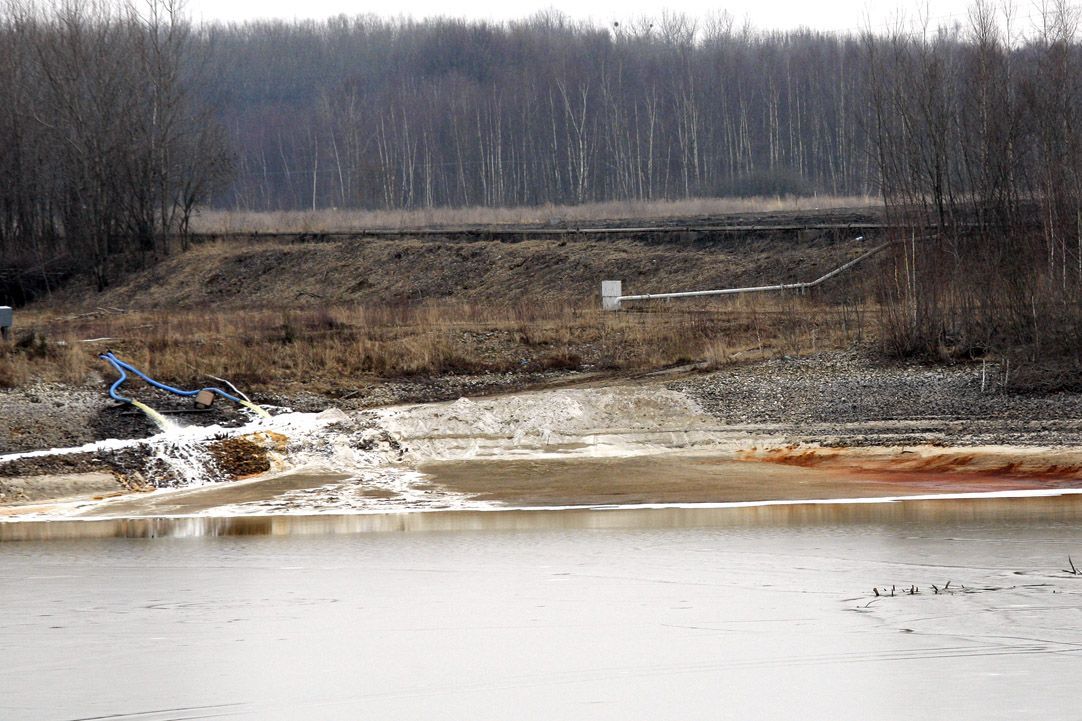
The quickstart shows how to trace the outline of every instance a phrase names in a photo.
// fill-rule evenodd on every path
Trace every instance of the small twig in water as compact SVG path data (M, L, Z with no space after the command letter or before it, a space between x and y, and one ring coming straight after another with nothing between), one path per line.
M1075 565L1070 555L1069 554L1068 559L1070 567L1070 570L1063 569L1063 572L1068 573L1072 575L1082 575L1082 571L1079 570Z

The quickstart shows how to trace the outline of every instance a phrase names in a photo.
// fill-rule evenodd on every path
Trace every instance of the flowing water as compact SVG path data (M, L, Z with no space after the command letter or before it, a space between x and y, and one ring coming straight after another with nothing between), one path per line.
M271 418L270 414L262 407L251 402L246 399L240 399L239 403L254 412L258 417L267 419Z
M147 417L155 423L162 432L167 434L174 433L180 428L177 425L153 408L137 400L132 400L131 404L142 411Z
M1069 555L1082 558L1082 500L1070 496L1053 498L688 509L419 513L344 517L233 519L217 531L284 535L197 535L214 530L204 518L189 537L0 543L0 719L136 719L636 719L867 718L1054 719L1078 717L1082 670L1082 577L1065 573ZM199 519L173 519L172 536Z

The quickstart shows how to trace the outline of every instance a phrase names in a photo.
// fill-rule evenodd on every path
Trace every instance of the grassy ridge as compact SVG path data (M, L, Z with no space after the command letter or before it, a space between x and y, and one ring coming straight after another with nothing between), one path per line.
M43 310L22 312L14 340L0 346L0 387L14 387L33 382L101 383L99 353L108 347L160 378L184 385L202 385L211 374L255 390L305 389L332 395L363 380L458 374L533 372L552 369L635 371L691 362L713 365L839 347L861 340L867 332L866 314L847 306L825 305L813 297L734 298L709 304L660 305L637 312L607 313L593 307L558 303L525 303L501 307L464 303L446 303L411 306L342 306L286 312L238 310L164 312L103 309L71 316Z
M203 210L192 219L192 231L199 233L245 233L256 232L279 233L295 232L300 233L343 231L369 229L407 229L495 225L557 225L605 222L620 219L626 224L629 219L646 224L659 221L748 213L771 213L849 208L868 208L877 206L880 200L867 196L779 196L735 197L623 202L597 202L578 205L546 205L522 207L476 207L456 208L444 207L410 210L356 210L322 209L311 211L250 212Z

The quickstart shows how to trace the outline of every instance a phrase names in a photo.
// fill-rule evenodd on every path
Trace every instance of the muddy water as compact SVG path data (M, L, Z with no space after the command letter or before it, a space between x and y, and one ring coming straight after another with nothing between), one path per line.
M479 500L519 506L729 502L792 499L868 498L889 496L979 492L1019 489L1043 489L1080 487L1076 479L1014 477L972 473L946 473L942 471L894 471L895 462L882 464L884 468L839 469L834 467L821 468L737 460L723 454L683 453L600 458L546 458L499 460L455 460L422 464L419 468L437 486Z
M92 519L137 519L184 516L245 516L366 513L569 506L579 507L654 504L744 503L766 501L803 501L1025 491L1068 492L1082 485L1075 477L912 469L893 459L860 459L859 467L811 467L736 459L730 454L702 451L607 457L549 457L428 461L417 465L389 464L354 469L354 473L334 472L311 466L298 470L227 483L214 483L101 498L88 497L18 506L0 506L0 517L25 520ZM10 536L0 525L0 540ZM145 527L148 523L138 520L131 527Z
M119 539L0 543L0 719L389 718L464 719L550 719L885 718L1042 719L1075 717L1082 674L1082 578L1062 573L1068 554L1082 558L1082 506L1077 497L701 510L444 513L408 514L419 533ZM896 587L896 596L876 599L872 587ZM293 519L293 523L335 524L335 518Z

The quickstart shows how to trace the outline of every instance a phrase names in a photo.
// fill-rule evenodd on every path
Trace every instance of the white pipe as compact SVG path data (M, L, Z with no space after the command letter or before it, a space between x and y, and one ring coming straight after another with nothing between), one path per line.
M867 258L881 251L890 245L892 242L886 242L831 271L815 280L805 284L805 287L813 287L845 271L861 262ZM861 238L856 239L861 241Z
M620 302L626 301L707 296L790 290L802 290L814 287L854 266L889 246L891 242L882 244L812 281L751 287L696 291L618 296L614 300L617 309ZM862 240L862 236L856 240Z
M208 374L211 379L218 381L227 385L234 393L245 401L251 403L251 399L238 389L229 381L223 378L221 378Z

